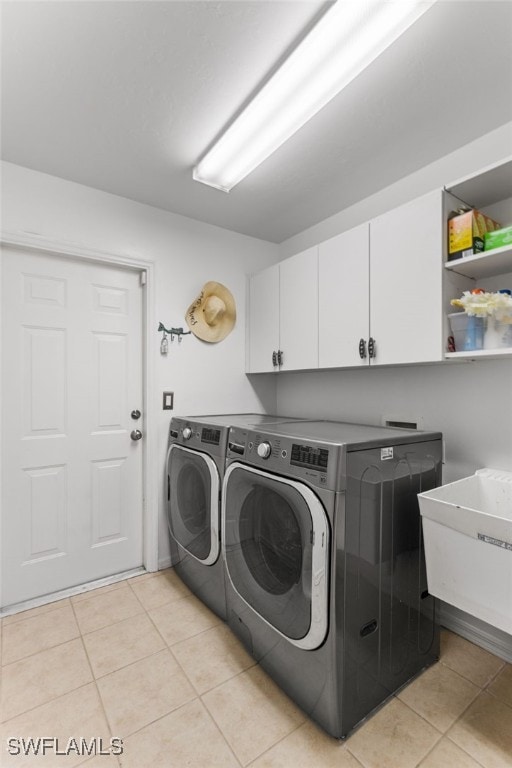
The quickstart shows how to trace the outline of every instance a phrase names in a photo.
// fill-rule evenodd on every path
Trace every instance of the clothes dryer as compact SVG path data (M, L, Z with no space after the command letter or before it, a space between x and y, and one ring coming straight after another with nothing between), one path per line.
M220 553L220 499L229 430L231 425L247 426L270 425L280 421L280 417L263 414L226 414L173 418L170 424L166 465L167 518L170 535L171 559L177 573L192 591L222 619L226 618L224 575L224 565Z
M441 434L325 421L264 426L259 429L231 428L222 496L223 555L226 566L227 622L246 647L290 697L332 735L341 739L398 689L439 657L439 636L435 599L428 594L417 492L441 484Z

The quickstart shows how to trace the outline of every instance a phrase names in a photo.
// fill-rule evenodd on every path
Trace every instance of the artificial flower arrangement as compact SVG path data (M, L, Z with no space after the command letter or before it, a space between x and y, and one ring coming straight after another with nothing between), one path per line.
M486 317L493 317L498 320L503 322L512 323L512 296L505 292L465 291L460 299L451 299L451 305L462 308L469 316Z

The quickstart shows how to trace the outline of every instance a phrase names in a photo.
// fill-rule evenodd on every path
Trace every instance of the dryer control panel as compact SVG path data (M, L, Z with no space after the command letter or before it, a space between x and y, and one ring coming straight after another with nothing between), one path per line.
M186 446L191 449L201 451L208 454L221 457L225 455L228 431L228 427L219 427L219 426L201 422L195 422L189 419L185 419L174 417L171 422L169 432L169 444L176 443Z

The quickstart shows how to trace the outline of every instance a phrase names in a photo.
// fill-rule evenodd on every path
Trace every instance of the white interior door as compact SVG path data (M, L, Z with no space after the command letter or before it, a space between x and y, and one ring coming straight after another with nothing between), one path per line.
M138 271L5 247L2 254L2 453L3 465L2 542L2 606L10 605L142 565L143 490L142 485L143 443L130 438L133 429L143 430L142 419L131 419L131 410L142 410L142 293Z

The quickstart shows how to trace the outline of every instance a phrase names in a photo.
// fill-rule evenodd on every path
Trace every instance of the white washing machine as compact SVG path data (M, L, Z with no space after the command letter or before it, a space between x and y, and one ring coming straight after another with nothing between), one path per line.
M173 418L170 425L166 466L167 519L170 533L171 559L177 573L192 591L209 607L225 621L226 615L224 564L220 554L220 501L229 431L232 425L247 427L292 420L283 417L261 414L226 414Z
M441 484L441 434L330 422L264 425L259 429L231 428L222 496L222 542L226 573L227 623L268 673L307 713L335 737L342 738L405 683L439 658L439 636L435 599L428 595L417 492Z

